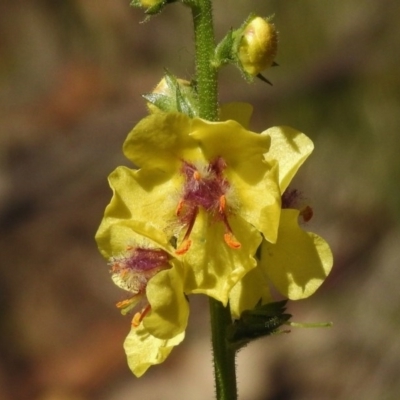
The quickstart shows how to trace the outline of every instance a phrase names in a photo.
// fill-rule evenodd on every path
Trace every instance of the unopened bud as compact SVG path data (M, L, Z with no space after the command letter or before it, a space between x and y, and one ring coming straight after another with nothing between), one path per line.
M197 94L191 82L177 78L168 73L167 73L163 79L159 82L152 92L143 96L148 101L147 105L150 113L161 112L159 111L168 112L174 112L176 111L181 112L191 117L197 116Z
M140 5L144 8L148 8L156 6L163 2L163 0L140 0Z
M276 30L274 25L264 18L259 17L255 17L249 21L243 30L241 40L238 49L237 57L244 72L252 76L257 76L261 72L272 65L276 56L278 39Z
M132 0L130 5L136 7L140 8L145 9L145 13L149 15L154 15L159 13L163 7L167 4L168 0Z

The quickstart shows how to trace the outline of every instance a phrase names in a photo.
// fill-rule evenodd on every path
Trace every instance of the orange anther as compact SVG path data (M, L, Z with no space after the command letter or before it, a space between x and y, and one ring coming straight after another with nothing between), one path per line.
M180 199L177 207L175 212L178 217L183 207L184 201L183 199Z
M111 272L115 273L119 271L118 270L120 269L120 264L118 263L114 263L111 268Z
M226 199L225 195L221 195L223 196L220 196L219 201L219 212L222 213L225 211L226 205Z
M231 232L224 234L224 239L228 246L232 248L233 249L237 249L241 247L241 243L236 240L236 239Z
M138 327L144 318L148 313L151 309L151 307L152 306L148 305L144 308L143 308L141 312L137 312L134 316L132 320L131 325L134 327Z
M132 299L125 299L127 300L123 300L116 303L116 307L120 309L124 308L132 303Z
M136 328L137 327L140 325L141 319L141 313L139 312L137 312L134 316L131 322L131 325Z
M175 252L178 255L182 255L186 253L189 249L192 243L193 242L189 239L185 239L177 249Z
M195 172L194 170L193 177L196 181L200 181L201 180L201 176L199 172L196 170Z
M309 206L305 206L304 208L300 210L300 214L302 217L304 222L306 222L310 221L313 215L313 211L311 207Z

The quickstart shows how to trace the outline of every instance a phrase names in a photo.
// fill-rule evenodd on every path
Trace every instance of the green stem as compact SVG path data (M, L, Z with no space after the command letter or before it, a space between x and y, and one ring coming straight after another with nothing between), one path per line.
M218 120L218 91L217 70L212 64L215 48L212 8L211 0L198 0L191 5L194 25L196 58L196 78L199 101L199 116L210 121L214 121ZM229 347L226 339L227 335L227 330L231 323L230 307L224 307L222 303L210 297L210 311L215 380L217 400L237 400L236 370L235 372L235 350Z
M236 369L235 368L235 350L228 345L226 340L227 334L227 329L231 323L231 318L229 305L225 308L222 303L212 298L209 299L210 309L210 313L212 333L212 339L216 392L218 400L233 400L237 399Z
M214 54L215 46L213 20L211 0L198 0L197 5L192 7L192 12L194 27L196 59L196 75L197 87L199 98L199 117L215 122L218 118L218 91L217 70L212 65L211 61Z

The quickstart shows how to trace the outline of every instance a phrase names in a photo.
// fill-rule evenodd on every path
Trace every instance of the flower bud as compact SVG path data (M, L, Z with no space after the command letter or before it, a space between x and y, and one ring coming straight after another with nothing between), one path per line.
M143 96L148 102L147 106L151 114L159 111L168 112L172 112L176 111L181 112L191 117L197 116L197 94L191 82L181 79L179 79L167 73L164 78L160 81L151 93Z
M145 9L145 13L149 15L153 15L158 14L168 1L169 0L132 0L130 5L136 7L140 8Z
M255 17L247 23L243 29L242 34L237 53L237 58L243 71L251 76L257 76L259 73L272 65L277 52L277 44L278 40L275 26L266 19L259 17Z
M140 3L141 7L146 8L148 8L156 6L163 2L163 0L140 0Z

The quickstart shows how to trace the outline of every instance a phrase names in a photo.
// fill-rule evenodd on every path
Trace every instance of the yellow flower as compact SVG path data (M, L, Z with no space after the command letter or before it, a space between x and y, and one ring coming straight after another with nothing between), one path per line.
M230 299L231 311L234 318L238 318L244 310L254 308L260 299L264 304L273 300L269 288L271 284L283 295L292 300L303 299L313 294L323 282L331 270L333 262L332 254L328 244L318 235L303 230L298 224L300 215L306 221L311 218L311 209L306 207L301 210L297 209L296 198L296 193L287 191L288 185L300 167L312 152L314 143L304 134L288 127L273 127L262 133L271 137L271 145L266 157L269 161L276 160L279 165L279 183L280 191L284 197L280 219L277 240L273 242L264 239L260 249L261 256L256 268L251 270L231 291ZM221 114L223 118L227 118L237 114L241 120L249 121L251 110L240 104L231 104L223 107Z
M249 272L232 290L230 299L231 311L234 318L239 318L244 310L253 309L260 299L263 304L273 301L269 288L271 284L283 295L292 300L304 299L312 295L324 281L332 268L333 260L332 254L328 244L319 236L314 233L305 231L301 229L298 222L299 210L291 209L282 210L277 242L273 244L263 241L261 248L261 258L257 267Z
M125 155L142 169L136 170L120 167L109 177L119 202L120 214L117 218L126 218L149 222L157 229L167 233L176 246L175 254L181 257L186 269L184 289L185 293L203 293L227 304L230 289L256 264L253 256L261 241L260 231L270 242L276 241L280 210L280 194L278 185L277 164L274 160L266 161L264 155L269 150L270 136L247 131L235 121L209 122L197 118L193 119L178 113L156 113L142 120L130 133L124 145Z
M179 261L174 258L173 249L168 243L167 239L163 232L155 230L150 224L130 219L118 219L121 209L118 197L114 194L113 198L106 210L105 216L96 235L99 248L104 257L108 259L111 267L112 278L115 284L128 292L130 297L116 304L123 314L135 310L139 311L133 317L131 330L125 342L125 346L129 365L135 375L140 376L152 365L163 362L174 346L178 344L183 340L188 318L189 310L188 303L183 290L184 274L184 269ZM134 342L136 348L131 347Z

